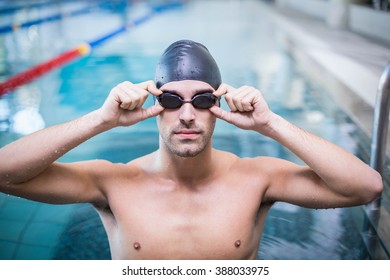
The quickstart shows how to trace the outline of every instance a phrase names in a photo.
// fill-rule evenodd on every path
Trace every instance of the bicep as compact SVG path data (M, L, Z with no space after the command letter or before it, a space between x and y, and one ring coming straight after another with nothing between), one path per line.
M102 163L98 161L85 161L87 162L65 163L54 163L36 177L26 182L10 186L3 192L13 195L36 201L54 204L81 203L84 202L100 202L105 199L103 193L98 183L99 170L101 167Z
M302 166L283 160L279 160L273 164L270 178L270 182L264 198L270 201L281 201L309 208L330 208L350 206L355 205L348 196L334 191L327 186L326 182L321 179L312 169L307 166Z

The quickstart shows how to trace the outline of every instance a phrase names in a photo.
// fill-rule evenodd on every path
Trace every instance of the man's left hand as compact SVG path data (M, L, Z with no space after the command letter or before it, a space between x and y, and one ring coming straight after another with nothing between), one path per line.
M260 91L255 88L248 86L243 86L237 89L227 84L221 84L219 88L213 93L218 97L224 96L227 103L231 111L226 111L215 105L209 109L215 116L237 126L238 127L243 129L254 130L264 134L272 118L273 113L268 106Z

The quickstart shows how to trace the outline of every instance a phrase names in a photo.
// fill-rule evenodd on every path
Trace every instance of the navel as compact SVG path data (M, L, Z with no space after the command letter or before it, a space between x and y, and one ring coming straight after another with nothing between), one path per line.
M133 245L133 248L138 251L139 250L141 249L141 246L139 242L135 242Z
M239 248L241 246L241 242L242 241L238 240L234 242L236 243L234 244L236 248Z

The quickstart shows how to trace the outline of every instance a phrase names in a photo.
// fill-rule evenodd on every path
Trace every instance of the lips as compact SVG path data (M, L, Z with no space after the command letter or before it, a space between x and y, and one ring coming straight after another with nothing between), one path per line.
M180 130L174 131L174 134L182 138L194 138L201 134L201 132L197 130L187 129L184 129Z

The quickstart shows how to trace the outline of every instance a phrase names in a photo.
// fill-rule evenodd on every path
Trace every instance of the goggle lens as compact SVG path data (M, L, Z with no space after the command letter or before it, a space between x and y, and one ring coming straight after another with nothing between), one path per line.
M181 107L183 103L181 99L176 95L171 94L167 93L163 93L163 94L157 97L160 104L165 108L171 109L175 109Z
M164 108L169 109L176 109L180 107L185 103L191 103L195 108L200 109L207 109L211 107L217 102L218 98L214 95L211 93L205 93L199 94L194 96L191 101L184 101L180 96L171 93L165 92L157 97L157 98L159 102Z

